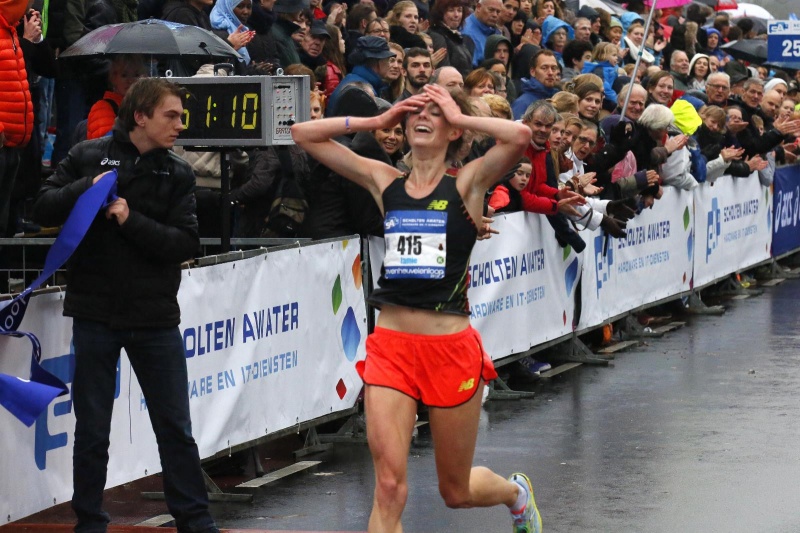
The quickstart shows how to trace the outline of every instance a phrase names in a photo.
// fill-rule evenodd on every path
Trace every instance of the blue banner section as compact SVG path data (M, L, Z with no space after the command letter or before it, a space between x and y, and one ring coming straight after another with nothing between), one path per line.
M26 425L30 427L54 398L68 392L66 385L58 378L41 367L41 347L35 335L17 331L24 317L31 293L58 270L69 258L81 242L98 213L111 202L117 198L116 193L117 172L114 170L107 173L95 184L80 196L68 217L58 237L46 256L44 269L38 278L18 296L0 308L0 335L16 337L26 337L32 342L31 367L30 378L26 379L0 374L0 404Z
M774 179L774 216L772 248L772 255L777 256L800 248L800 166L794 165L776 169Z
M800 21L794 20L781 20L777 21L770 21L768 25L767 59L771 62L791 62L798 63L800 69Z

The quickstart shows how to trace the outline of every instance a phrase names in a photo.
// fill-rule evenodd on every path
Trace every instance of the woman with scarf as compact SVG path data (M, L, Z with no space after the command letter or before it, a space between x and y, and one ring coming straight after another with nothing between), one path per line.
M387 15L386 19L389 24L390 29L391 41L399 44L405 49L417 47L427 49L426 43L417 34L420 29L420 24L419 11L417 6L412 0L402 0L396 3L392 9Z
M277 57L277 50L274 40L268 35L259 34L245 26L252 13L252 0L218 0L212 9L209 17L211 26L215 32L225 37L243 58L236 66L236 74L267 74L275 66L279 64Z
M627 34L624 39L625 46L629 51L624 58L624 64L635 64L639 53L645 41L644 36L644 25L639 21L635 21L629 26ZM656 63L656 57L645 47L642 51L642 57L641 61L648 66Z

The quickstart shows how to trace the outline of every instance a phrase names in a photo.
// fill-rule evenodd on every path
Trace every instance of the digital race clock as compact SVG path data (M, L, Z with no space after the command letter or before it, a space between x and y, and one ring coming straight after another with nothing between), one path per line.
M175 145L210 147L243 147L293 144L290 131L291 124L309 120L309 79L305 76L217 76L213 77L168 78L189 91L184 101L183 122L185 127Z

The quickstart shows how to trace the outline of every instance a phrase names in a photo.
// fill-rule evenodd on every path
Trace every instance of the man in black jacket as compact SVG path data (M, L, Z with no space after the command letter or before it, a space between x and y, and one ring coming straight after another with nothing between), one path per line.
M73 148L42 188L34 208L34 218L43 225L54 226L63 224L79 196L110 170L118 171L117 197L97 216L68 264L64 314L73 318L73 337L76 361L72 390L76 421L73 456L74 490L72 505L78 519L75 532L105 532L110 518L101 507L106 479L111 418L114 399L116 366L123 347L142 387L161 456L166 502L180 532L218 533L209 511L197 447L192 436L186 384L188 380L184 348L179 328L180 316L177 294L181 279L180 263L193 257L199 245L194 192L195 182L191 167L169 151L182 129L183 89L163 79L146 77L133 84L123 101L111 136L82 143Z
M800 133L800 121L793 120L773 122L771 118L764 114L760 107L763 96L764 84L761 80L754 78L745 80L743 93L741 99L731 98L729 102L738 105L742 111L742 117L746 125L742 130L729 126L730 130L734 133L742 148L745 148L745 157L751 157L769 152L777 147L783 142L785 137L792 140ZM758 115L765 121L764 134L762 135L753 123L751 117Z

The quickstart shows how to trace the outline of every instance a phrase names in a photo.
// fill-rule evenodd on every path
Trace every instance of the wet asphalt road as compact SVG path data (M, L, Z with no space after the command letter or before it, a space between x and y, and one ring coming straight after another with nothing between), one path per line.
M504 476L521 469L532 477L546 532L719 532L800 533L800 287L800 281L788 281L758 297L727 303L728 313L718 317L690 317L686 327L620 355L607 367L581 367L533 387L537 398L512 402L490 402L484 407L474 463L488 466ZM305 458L325 461L316 469L290 477L257 492L254 505L215 506L215 514L221 527L327 531L365 531L373 486L371 462L366 447L338 445L330 452ZM511 530L507 509L447 510L438 494L429 435L423 428L409 458L410 493L403 524L406 532L506 532Z

